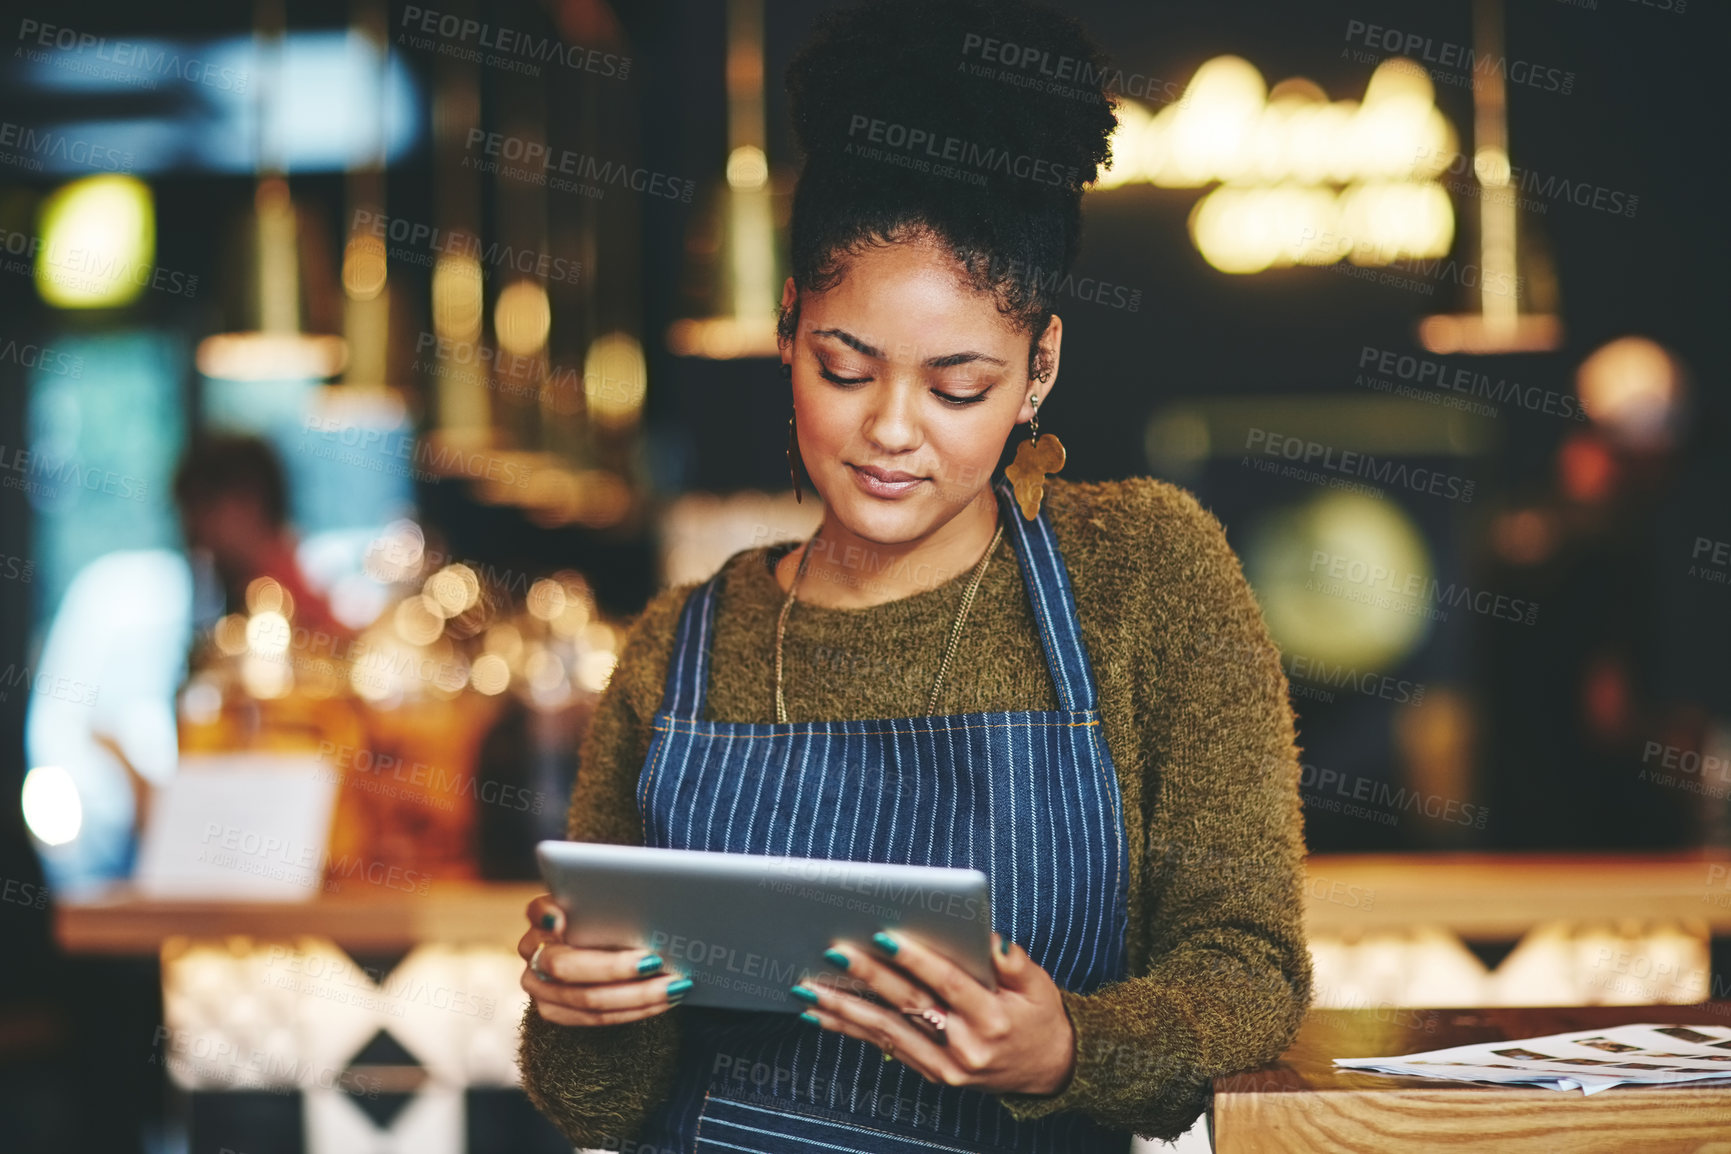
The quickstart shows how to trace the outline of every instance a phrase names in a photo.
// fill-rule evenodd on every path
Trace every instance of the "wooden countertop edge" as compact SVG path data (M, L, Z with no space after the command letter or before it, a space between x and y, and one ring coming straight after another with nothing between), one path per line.
M1468 937L1515 937L1544 921L1609 922L1620 920L1702 922L1713 932L1731 932L1731 855L1695 851L1658 854L1486 854L1480 853L1312 855L1306 862L1306 926L1315 933L1349 933L1432 924Z
M1637 1149L1661 1151L1715 1150L1731 1131L1731 1087L1613 1087L1591 1095L1534 1088L1460 1083L1441 1087L1392 1087L1386 1090L1267 1094L1216 1094L1213 1107L1215 1149L1233 1154L1278 1151L1288 1154L1445 1149L1547 1152L1561 1149L1622 1152ZM1566 1146L1558 1141L1563 1134L1571 1135Z
M1555 1102L1564 1099L1600 1108L1607 1102L1636 1106L1696 1098L1724 1106L1731 1123L1731 1083L1714 1086L1651 1086L1629 1085L1609 1088L1592 1095L1530 1087L1460 1082L1429 1082L1408 1077L1388 1076L1389 1086L1286 1087L1273 1091L1219 1089L1234 1076L1215 1080L1215 1097L1217 1118L1223 1105L1243 1107L1250 1103L1290 1105L1307 1103L1317 1099L1340 1098L1397 1103L1434 1102L1440 1104L1500 1103L1534 1104Z
M425 941L514 943L527 926L522 908L544 888L535 882L433 884L426 893L340 895L285 902L224 899L147 898L124 886L84 900L55 906L54 933L61 948L74 953L115 954L153 953L169 938L245 936L277 940L301 935L327 937L343 947L361 949L393 949Z
M1305 916L1309 931L1344 935L1432 924L1466 937L1517 937L1543 921L1610 922L1627 919L1702 923L1713 933L1731 934L1731 855L1687 852L1658 854L1493 854L1475 853L1311 855L1306 864ZM515 939L521 931L521 907L541 888L538 882L435 882L427 894L390 892L382 889L289 902L145 898L125 884L97 896L55 903L55 937L70 952L116 954L154 952L167 937L245 935L316 934L356 948L395 948L425 940Z

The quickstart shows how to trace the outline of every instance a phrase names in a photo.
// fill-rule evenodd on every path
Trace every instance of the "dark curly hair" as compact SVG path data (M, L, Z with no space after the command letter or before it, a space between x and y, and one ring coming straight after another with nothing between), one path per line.
M197 435L182 456L174 472L171 491L175 504L183 513L220 496L243 492L253 497L270 526L281 527L287 517L287 490L282 465L275 449L263 438L247 434L208 432Z
M792 124L804 161L791 212L791 274L799 291L826 291L845 276L848 259L864 247L928 237L948 248L974 289L992 294L1001 313L1030 335L1030 373L1036 341L1053 316L1052 287L1070 270L1080 243L1082 190L1110 159L1109 135L1116 126L1115 104L1101 86L1108 62L1075 18L1022 0L878 0L827 16L786 71ZM787 342L797 332L798 300L781 314L778 333Z

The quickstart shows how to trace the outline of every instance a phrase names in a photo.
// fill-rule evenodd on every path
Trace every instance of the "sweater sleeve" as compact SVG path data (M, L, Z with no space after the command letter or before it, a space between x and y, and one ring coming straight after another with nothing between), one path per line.
M1155 482L1132 505L1122 540L1148 539L1158 555L1130 573L1135 601L1124 606L1152 634L1135 640L1116 675L1137 678L1144 810L1143 883L1150 898L1149 957L1141 972L1088 994L1062 993L1077 1040L1074 1073L1065 1088L1053 1095L1005 1094L1000 1099L1018 1120L1074 1109L1108 1125L1154 1138L1176 1139L1201 1113L1213 1078L1276 1059L1293 1040L1310 1003L1312 973L1302 922L1304 848L1295 726L1285 676L1254 596L1217 520L1184 491Z
M669 1093L679 1044L679 1008L634 1022L600 1027L563 1026L543 1019L530 1002L522 1019L519 1062L523 1086L531 1102L577 1147L620 1149L634 1139L652 1111ZM686 589L682 587L656 597L628 633L619 662L599 701L579 749L579 767L567 819L567 837L574 840L626 845L643 845L642 827L634 789L650 740L650 722L671 647L671 631Z

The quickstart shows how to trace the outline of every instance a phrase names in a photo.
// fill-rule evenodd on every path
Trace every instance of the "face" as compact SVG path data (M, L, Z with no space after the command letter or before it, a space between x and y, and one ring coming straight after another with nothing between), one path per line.
M224 494L194 502L182 515L182 530L189 547L207 549L218 565L227 570L242 571L249 562L260 541L268 537L271 531L268 521L255 500L240 494Z
M1056 379L1061 324L1055 316L1042 338L1038 363L1051 371L1044 383L1029 378L1029 335L1000 314L992 298L965 282L954 259L928 239L868 247L852 257L842 280L827 292L802 294L797 335L781 354L791 368L799 454L830 515L863 539L888 544L917 540L939 529L986 489L1013 426L1031 417L1030 392L1045 398ZM784 307L792 304L794 290L791 278L784 289Z

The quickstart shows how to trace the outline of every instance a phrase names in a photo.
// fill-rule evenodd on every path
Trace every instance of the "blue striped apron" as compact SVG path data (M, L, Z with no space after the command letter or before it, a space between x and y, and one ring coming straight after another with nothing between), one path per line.
M1023 947L1060 987L1084 993L1127 975L1127 852L1117 778L1100 726L1096 686L1078 623L1068 575L1044 510L1030 523L1015 508L1007 482L997 483L1000 512L1018 557L1061 708L832 722L728 723L703 720L710 651L721 573L694 590L684 605L638 793L646 846L976 868L989 876L994 928ZM673 1089L633 1149L648 1152L958 1151L1127 1152L1132 1138L1071 1110L1018 1123L990 1093L931 1082L899 1061L884 1062L878 1048L783 1013L681 1007L683 1042Z

